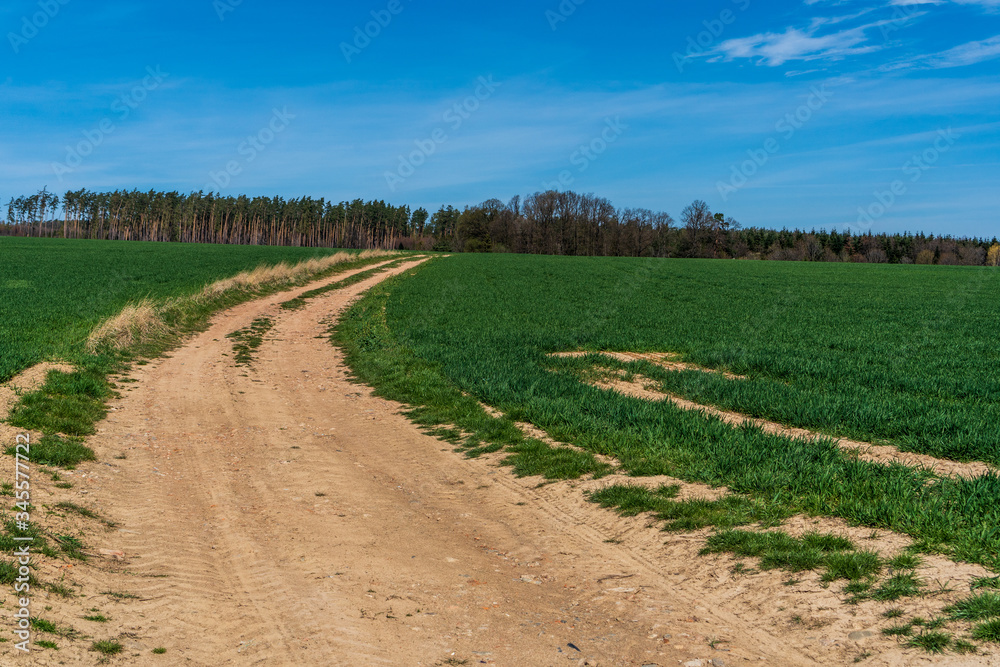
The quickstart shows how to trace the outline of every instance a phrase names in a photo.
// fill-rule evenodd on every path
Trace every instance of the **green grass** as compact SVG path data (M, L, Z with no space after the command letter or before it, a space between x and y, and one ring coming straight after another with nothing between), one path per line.
M57 627L53 622L40 618L34 617L29 620L31 627L40 631L46 632L54 634L57 633Z
M67 586L61 583L54 583L48 582L44 584L44 588L49 591L66 598L70 598L74 597L74 591Z
M888 560L887 565L892 568L898 570L914 570L922 564L922 559L917 555L909 553L902 553Z
M831 581L842 579L853 581L876 576L882 569L882 561L877 553L861 550L863 551L852 551L829 554L826 558L825 563L827 570L823 577L824 581ZM851 592L862 592L860 591L847 591Z
M920 648L927 652L936 654L943 653L952 644L952 635L949 633L936 631L922 633L913 637L907 642L907 646L915 648Z
M731 553L738 557L755 557L760 559L759 569L764 570L779 568L793 572L812 570L826 567L825 580L846 579L859 579L877 572L881 565L876 555L874 564L869 563L869 552L855 552L853 543L846 538L829 534L810 533L796 539L781 531L760 532L737 530L722 530L708 537L702 554Z
M620 516L635 516L641 513L662 510L672 504L680 490L680 485L662 485L653 491L642 486L614 484L591 494L591 500L606 508L615 508Z
M72 372L50 371L41 389L23 396L11 412L8 421L13 426L39 430L48 433L60 433L72 436L84 436L94 434L94 423L106 417L105 401L114 395L105 377L106 365L97 364Z
M673 500L680 488L676 486L667 486L654 490L632 485L614 484L590 495L590 499L603 507L614 508L623 516L631 516L643 512L653 512L656 519L666 522L663 530L672 531L689 531L711 526L725 529L757 522L767 525L777 524L784 517L775 507L753 501L743 495L727 495L718 500L692 499L681 501Z
M980 641L984 641L994 643L1000 643L1000 619L994 619L989 621L975 625L972 630L972 637Z
M983 588L1000 589L1000 576L996 576L992 577L981 577L973 580L970 585L971 590Z
M511 466L515 474L520 477L538 475L550 480L555 479L577 479L587 474L599 477L611 471L610 465L599 462L591 453L560 447L554 447L544 442L533 439L526 439L523 443L509 446L506 450L512 454L501 461L503 465Z
M912 635L913 629L913 624L910 623L887 627L882 629L882 634L888 636L908 636Z
M9 519L3 525L3 529L0 533L0 552L10 553L17 547L25 543L14 539L30 537L34 539L30 543L32 552L42 554L48 557L55 558L59 557L59 553L50 544L37 525L32 522L24 528L19 528L15 519Z
M55 541L66 556L79 560L86 561L87 557L83 551L84 547L83 543L76 537L68 535L60 535L55 537Z
M29 450L29 460L34 463L57 466L73 470L81 461L91 461L96 459L95 453L83 443L83 439L79 437L65 437L60 435L48 434L31 444ZM8 447L5 452L8 456L14 454L14 447Z
M113 640L102 640L93 642L90 649L91 650L108 656L120 654L123 650L123 646L118 642Z
M854 597L851 598L852 600L857 599L864 594L871 590L873 585L871 581L855 580L851 580L843 587L843 592Z
M974 644L964 639L955 639L952 644L952 648L956 653L964 655L965 654L974 654L978 652L978 647Z
M532 422L554 438L618 460L624 473L638 476L663 475L730 489L782 517L794 513L835 516L865 527L909 534L927 551L1000 568L1000 477L934 479L925 471L864 461L828 442L791 441L748 426L739 429L665 402L651 403L580 383L576 374L594 366L588 358L551 358L550 352L581 349L678 352L687 361L748 376L743 382L695 371L671 372L645 362L620 365L658 381L664 389L695 400L835 435L895 444L899 448L963 460L1000 461L995 425L1000 418L1000 330L991 324L1000 317L1000 272L965 268L463 255L430 263L405 279L393 279L373 289L344 315L335 333L355 374L381 395L408 404L411 417L429 431L458 428L478 446L510 444L504 419L491 424L474 407L478 400L502 410L511 420Z
M902 572L894 575L882 583L883 584L867 595L873 600L884 602L898 600L905 597L910 597L919 595L924 584L913 572Z
M650 364L634 365L665 383L665 388L690 398L785 423L866 439L884 439L937 455L1000 461L992 426L1000 415L1000 368L982 366L983 359L996 359L1000 333L990 324L1000 318L1000 304L992 297L1000 283L1000 272L972 268L838 265L503 256L458 256L436 263L400 287L389 308L390 327L403 323L419 354L435 357L447 366L446 373L462 382L475 379L467 371L531 360L531 365L510 377L539 376L540 352L582 348L681 352L686 361L749 376L749 381L735 382L698 372L665 372ZM492 343L476 351L443 343L476 337ZM497 349L531 351L504 362L495 358ZM450 308L434 302L447 289ZM508 382L492 392L505 395Z
M0 560L0 584L8 586L14 584L18 575L18 566L13 562L5 560Z
M391 395L408 397L413 406L405 413L426 432L456 445L470 456L503 449L510 453L501 462L512 467L517 475L540 475L548 479L573 479L588 473L598 476L608 472L608 466L599 462L591 453L553 446L538 440L526 438L510 417L494 417L487 413L476 399L466 395L440 374L436 367L417 358L404 347L392 344L381 307L368 312L369 317L354 330L353 347L366 351L378 352L376 362L383 371L381 377Z
M29 622L32 628L39 631L63 637L73 638L79 634L73 627L62 626L48 620L36 617L32 617Z
M151 653L155 654L160 655L167 653L167 649L163 647L159 647L152 649Z
M945 608L944 613L948 614L952 619L974 621L1000 617L1000 594L989 592L985 592L980 594L971 596Z
M102 614L94 614L88 615L83 617L83 619L88 621L104 623L108 621L107 617Z
M274 323L271 318L263 317L254 320L249 327L227 334L226 338L233 340L234 362L239 366L248 366L252 363L254 354L263 342L263 338L273 327Z

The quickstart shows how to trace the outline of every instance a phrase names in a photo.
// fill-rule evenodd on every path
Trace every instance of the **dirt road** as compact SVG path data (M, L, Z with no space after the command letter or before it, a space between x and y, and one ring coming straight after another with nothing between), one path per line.
M671 536L673 552L663 550L667 535L588 504L571 482L538 487L538 479L517 480L493 459L467 460L443 442L420 433L391 403L350 382L340 354L323 335L332 319L353 299L380 280L413 266L406 265L311 301L300 311L283 311L277 304L319 284L241 305L214 318L210 328L167 357L134 370L135 379L90 443L103 463L86 465L76 477L81 497L119 524L101 546L125 552L126 562L115 586L139 597L121 604L128 617L128 664L253 665L675 665L701 659L704 665L841 663L858 650L845 636L828 642L785 641L763 599L760 623L728 606L747 585L729 578L727 566L717 559L678 563L670 558L694 559L701 536ZM250 369L235 366L229 333L267 316L275 322ZM150 655L150 647L166 647L164 656ZM726 582L725 600L713 592Z

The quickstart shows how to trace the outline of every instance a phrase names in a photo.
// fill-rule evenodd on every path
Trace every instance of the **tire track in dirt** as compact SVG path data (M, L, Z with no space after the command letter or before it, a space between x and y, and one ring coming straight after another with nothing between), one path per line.
M887 623L881 613L892 606L905 606L909 614L932 618L940 615L942 608L961 599L974 579L994 574L981 566L957 563L936 555L925 556L917 574L929 585L927 595L891 603L866 602L859 605L844 604L843 583L825 584L817 571L793 574L783 571L737 573L732 567L741 560L728 555L699 556L712 528L676 533L659 531L660 523L647 514L623 518L586 501L586 493L617 483L643 483L643 478L610 477L545 483L540 477L516 479L504 475L497 482L531 496L533 504L574 529L581 552L595 554L610 548L615 552L608 562L618 562L626 577L614 586L626 585L651 604L678 612L672 615L673 627L686 629L679 635L699 637L706 642L716 640L726 653L714 653L728 663L749 661L782 664L850 664L860 656L865 665L1000 665L1000 657L983 654L973 658L953 655L935 656L903 646L879 633ZM812 531L846 536L861 548L876 550L884 557L897 555L912 542L907 536L885 531L874 532L834 518L798 516L786 520L778 529L796 537ZM747 643L742 633L749 630L764 647ZM489 455L497 462L503 454Z
M131 583L130 592L150 601L142 612L157 619L157 634L170 639L178 653L200 664L278 664L293 652L289 641L309 642L312 636L324 637L313 623L290 626L286 618L312 619L315 613L295 613L298 603L271 558L260 558L260 548L245 536L246 522L232 522L239 513L239 491L218 479L218 472L231 467L227 447L245 430L244 418L234 406L241 394L233 386L245 373L223 357L232 351L224 335L247 325L263 313L274 317L280 314L279 304L290 295L286 294L240 306L216 319L210 329L173 355L139 371L145 403L141 422L119 419L130 411L116 412L117 430L126 429L120 448L131 448L130 459L143 450L149 476L121 489L120 500L108 505L129 507L129 515L118 520L135 531L123 534L122 549L139 557L130 567L141 578ZM330 283L369 270L371 266L337 275ZM324 654L337 654L332 645L313 648ZM372 665L381 662L373 655L366 655ZM205 606L214 610L206 619Z

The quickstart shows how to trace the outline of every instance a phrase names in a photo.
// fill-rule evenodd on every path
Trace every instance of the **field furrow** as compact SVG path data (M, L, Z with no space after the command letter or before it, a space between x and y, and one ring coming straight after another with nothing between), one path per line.
M910 452L903 452L894 447L831 437L805 429L789 427L781 424L693 402L684 398L657 390L658 382L634 374L632 379L610 379L591 382L593 386L636 398L657 402L668 401L684 410L697 411L735 427L751 425L766 433L778 436L809 441L830 440L840 448L857 453L860 459L887 465L898 464L924 469L940 476L953 476L971 479L1000 472L995 466L983 463L963 463Z

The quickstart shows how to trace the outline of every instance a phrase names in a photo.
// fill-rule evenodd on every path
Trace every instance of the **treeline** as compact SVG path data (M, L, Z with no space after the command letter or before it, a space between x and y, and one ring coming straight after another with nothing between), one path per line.
M570 192L549 191L504 203L494 199L460 211L446 205L432 216L430 228L436 231L438 249L471 252L508 252L566 255L705 258L876 263L908 263L954 265L1000 265L1000 245L995 237L991 240L917 234L879 234L830 231L775 230L760 228L743 228L736 220L721 213L713 213L705 202L698 200L684 209L678 222L667 213L632 208L616 209L607 199Z
M329 202L324 199L230 196L202 193L120 191L100 193L84 190L67 192L62 198L43 189L34 195L9 200L6 224L0 224L1 235L104 239L355 248L435 250L454 252L505 252L560 255L662 257L1000 266L1000 245L995 237L991 240L917 234L884 234L744 228L733 218L712 211L704 201L695 201L683 210L678 221L668 213L636 208L616 208L605 198L571 192L541 192L506 202L494 199L460 210L450 205L441 207L432 217L424 208L395 207L382 201Z
M212 193L196 193L121 191L99 193L83 190L67 192L62 198L43 190L35 195L11 199L8 204L6 225L0 225L0 234L84 239L129 240L376 249L394 248L406 244L401 240L412 235L412 225L427 217L427 211L392 206L382 201L356 201L335 203L308 197L286 200L280 197L223 196Z

